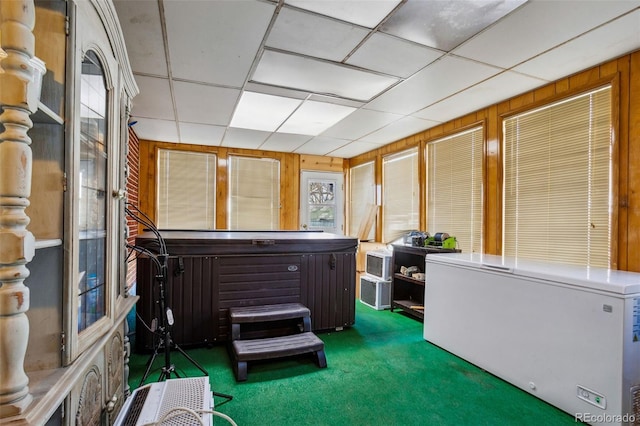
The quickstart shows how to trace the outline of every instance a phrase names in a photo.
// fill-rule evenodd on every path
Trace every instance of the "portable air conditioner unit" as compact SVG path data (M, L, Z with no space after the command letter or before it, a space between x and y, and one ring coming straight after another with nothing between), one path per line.
M360 302L366 305L377 310L382 310L390 307L391 281L386 281L374 276L368 275L362 275L360 278Z
M365 271L367 275L375 277L381 280L390 280L392 272L391 267L392 255L391 251L382 249L380 250L374 250L366 253L365 264Z

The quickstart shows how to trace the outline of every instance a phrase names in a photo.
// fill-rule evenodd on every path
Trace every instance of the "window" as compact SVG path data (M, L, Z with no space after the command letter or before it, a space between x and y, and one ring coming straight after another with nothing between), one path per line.
M418 161L418 148L388 156L383 159L383 229L382 242L389 243L399 238L406 232L419 229L419 184Z
M88 51L82 63L80 98L80 141L78 215L79 220L78 267L78 286L77 290L78 304L77 326L79 333L106 316L106 279L108 220L108 168L107 93L102 65L94 52Z
M356 237L359 230L363 223L367 218L369 207L376 205L375 171L374 162L371 162L356 166L350 169L350 185L349 216L349 234ZM373 226L370 231L367 237L369 239L375 239L375 226Z
M229 229L240 230L279 230L280 203L280 163L276 159L229 156Z
M216 193L216 154L211 154L160 149L158 153L157 214L157 226L161 229L187 229L208 230L215 229Z
M612 147L611 88L609 86L506 119L503 123L504 139L504 165L503 254L511 256L563 262L582 265L610 267L611 203Z
M429 143L427 147L427 230L432 236L437 232L444 232L456 237L458 248L465 252L482 252L483 186L483 127L478 127L473 129Z

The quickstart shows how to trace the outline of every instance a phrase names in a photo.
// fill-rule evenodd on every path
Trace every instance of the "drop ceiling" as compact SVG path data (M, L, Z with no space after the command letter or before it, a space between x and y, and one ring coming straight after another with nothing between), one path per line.
M170 142L255 149L350 158L640 48L640 0L343 0L114 0L140 94L134 99L131 122L139 138Z

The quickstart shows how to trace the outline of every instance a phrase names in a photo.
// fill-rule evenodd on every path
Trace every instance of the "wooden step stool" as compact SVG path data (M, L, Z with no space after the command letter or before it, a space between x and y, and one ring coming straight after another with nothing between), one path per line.
M247 362L251 361L271 359L299 355L307 353L313 353L317 364L321 369L327 366L324 350L324 344L311 330L311 321L309 309L298 303L282 304L230 308L229 313L232 335L231 352L234 371L237 381L245 381L247 377ZM265 323L291 319L302 319L302 329L300 333L273 337L242 340L241 324L248 324Z

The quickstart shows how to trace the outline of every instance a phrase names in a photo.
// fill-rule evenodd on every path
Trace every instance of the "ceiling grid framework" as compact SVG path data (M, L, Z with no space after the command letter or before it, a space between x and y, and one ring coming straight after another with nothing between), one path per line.
M299 0L114 0L140 94L133 101L132 120L138 121L134 129L141 139L332 156L350 158L640 48L640 0Z

